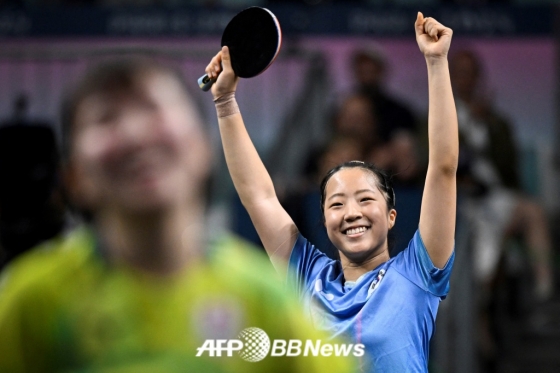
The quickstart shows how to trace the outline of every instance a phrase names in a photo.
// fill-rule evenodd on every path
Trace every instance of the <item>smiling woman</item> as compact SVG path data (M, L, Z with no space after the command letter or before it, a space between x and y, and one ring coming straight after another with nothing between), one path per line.
M361 268L372 269L389 260L389 251L386 233L394 226L396 215L394 207L394 193L389 184L388 177L374 166L360 161L351 161L336 167L327 174L321 184L322 199L321 204L324 215L325 224L329 238L338 249L346 281L355 281L362 273Z
M223 146L229 170L237 191L252 220L265 248L277 270L295 286L304 304L304 309L318 327L327 331L333 336L343 336L366 346L361 368L365 372L427 372L430 339L433 334L439 302L447 295L451 270L453 263L456 203L456 171L458 155L458 131L456 112L450 83L447 56L453 31L419 12L415 24L417 43L426 60L429 84L429 162L418 229L406 249L393 258L389 256L387 237L396 220L395 195L386 174L371 165L356 161L343 164L329 171L321 186L322 206L327 233L340 255L340 260L330 260L298 232L297 227L278 201L272 182L248 135L234 97L238 80L231 67L228 48L224 47L212 60L205 71L210 77L217 80L212 89L217 110ZM291 270L286 272L287 264Z

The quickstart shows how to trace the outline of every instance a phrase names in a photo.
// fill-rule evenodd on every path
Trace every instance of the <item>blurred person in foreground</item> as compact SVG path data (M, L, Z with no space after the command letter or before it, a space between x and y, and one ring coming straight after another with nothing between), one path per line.
M258 252L246 249L244 244L230 236L212 236L213 227L205 221L205 185L211 166L211 155L203 124L180 76L175 70L150 60L136 58L108 62L88 71L70 92L63 106L64 150L69 194L76 206L88 216L89 223L68 235L45 244L15 261L7 268L0 282L0 372L83 371L98 372L345 372L350 364L349 358L279 357L265 359L257 363L245 361L235 351L215 350L210 340L245 340L241 355L255 361L267 355L269 345L261 332L259 344L245 328L261 328L272 341L279 339L317 340L321 337L302 319Z

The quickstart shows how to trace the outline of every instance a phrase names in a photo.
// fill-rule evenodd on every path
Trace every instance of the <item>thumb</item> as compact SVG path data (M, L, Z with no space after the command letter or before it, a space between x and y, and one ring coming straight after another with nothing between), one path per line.
M222 56L221 57L222 63L222 67L225 73L226 72L232 72L233 70L231 62L231 58L230 56L229 49L227 46L223 46L221 52Z
M417 36L419 36L425 33L424 28L424 17L422 13L420 12L418 12L416 21L415 22L415 31Z

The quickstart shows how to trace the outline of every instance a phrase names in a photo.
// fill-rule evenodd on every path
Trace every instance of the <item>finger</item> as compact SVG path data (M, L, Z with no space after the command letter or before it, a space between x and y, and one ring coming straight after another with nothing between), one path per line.
M222 49L221 53L222 65L223 69L228 72L233 71L233 69L231 63L231 59L229 51L229 49L227 46L223 46Z
M213 69L213 67L212 62L210 62L205 69L205 73L210 77L211 77L211 72Z
M434 26L437 30L438 31L438 35L441 35L448 27L445 26L436 20L434 20Z
M219 74L221 70L221 52L220 52L214 56L205 70L206 73L210 78L215 79Z
M426 32L430 37L436 41L438 40L440 33L440 31L442 31L444 27L438 22L434 19L430 17L426 18L425 27Z
M415 31L417 36L424 34L424 17L422 13L420 12L418 12L416 21L415 22Z
M438 32L437 28L433 27L430 33L430 35L434 41L438 41L439 37L438 39Z

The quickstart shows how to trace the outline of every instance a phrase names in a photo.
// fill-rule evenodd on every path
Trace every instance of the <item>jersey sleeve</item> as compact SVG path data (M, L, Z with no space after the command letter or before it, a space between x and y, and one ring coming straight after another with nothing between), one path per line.
M455 253L454 251L443 268L438 268L433 264L421 237L419 230L417 230L414 235L408 246L403 252L399 253L395 259L395 269L418 286L435 296L445 299L449 290L449 281L454 261Z
M292 251L289 262L288 277L288 285L301 297L305 291L323 268L333 262L333 260L319 250L305 238L300 234L299 234Z

